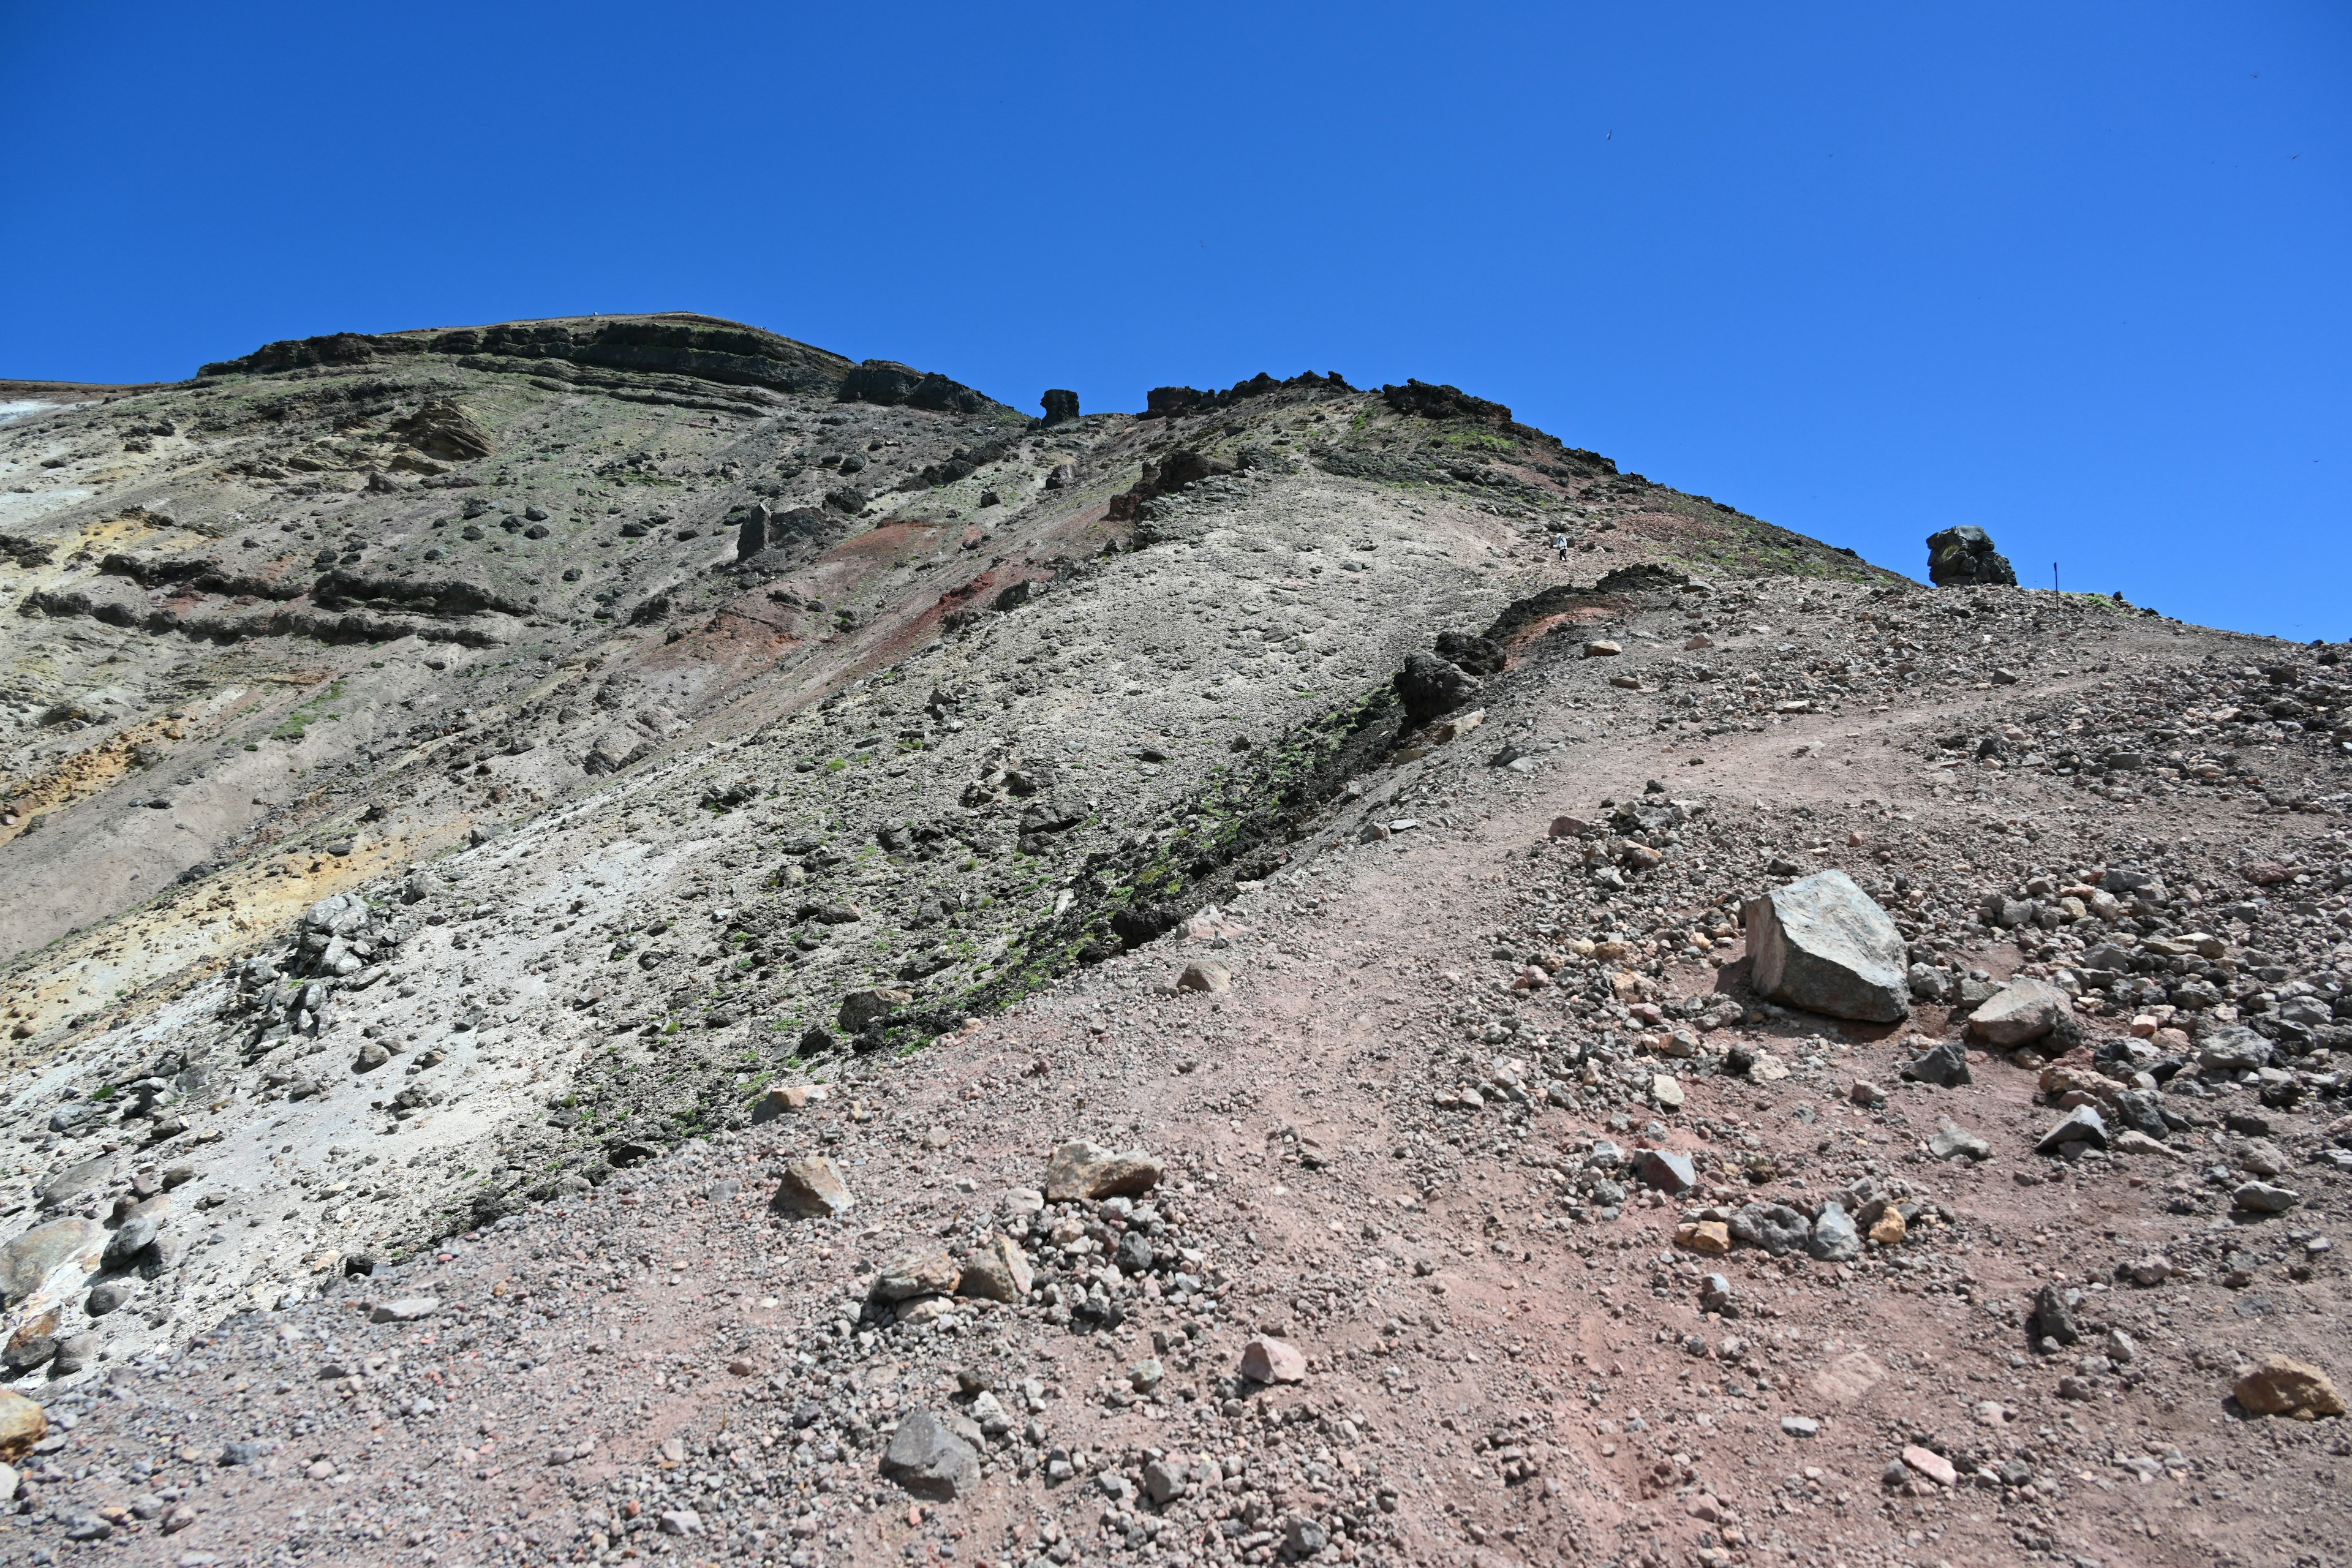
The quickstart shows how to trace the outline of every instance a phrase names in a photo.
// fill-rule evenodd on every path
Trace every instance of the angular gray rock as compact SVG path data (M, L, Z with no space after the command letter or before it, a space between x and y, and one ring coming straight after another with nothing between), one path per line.
M1728 1226L1735 1239L1761 1248L1776 1258L1807 1245L1812 1226L1803 1215L1783 1204L1766 1205L1750 1203L1735 1212Z
M2044 1282L2037 1295L2032 1313L2038 1335L2069 1345L2076 1343L2081 1336L2066 1289L2053 1282Z
M1991 1148L1986 1140L1946 1119L1928 1142L1929 1153L1941 1161L1963 1156L1972 1161L1980 1161L1990 1157Z
M1691 1191L1696 1184L1696 1170L1690 1156L1672 1151L1654 1149L1645 1152L1642 1160L1641 1175L1645 1184L1672 1194L1679 1194Z
M2011 1049L2047 1037L2071 1011L2071 1001L2065 993L2047 981L2029 978L2014 981L1975 1009L1967 1025L1970 1037L1998 1049Z
M1935 1045L1921 1053L1900 1070L1905 1079L1947 1089L1971 1082L1971 1074L1964 1047L1957 1042L1947 1041Z
M1838 1203L1832 1202L1824 1205L1821 1213L1812 1224L1807 1244L1808 1254L1817 1260L1832 1263L1850 1261L1861 1253L1861 1238L1853 1220Z
M2095 1108L2088 1104L2074 1108L2044 1134L2036 1146L2037 1153L2058 1154L2068 1143L2082 1142L2101 1149L2108 1147L2109 1137L2105 1121Z
M950 1500L978 1486L981 1475L976 1451L928 1410L918 1407L903 1417L886 1448L880 1466L882 1475L914 1495L935 1500Z
M1843 871L1828 870L1781 887L1747 903L1743 911L1755 991L1776 1001L1828 1016L1889 1024L1908 1016L1909 994L1905 944L1891 918Z
M2199 1062L2207 1068L2229 1071L2258 1070L2270 1063L2273 1048L2271 1042L2250 1027L2238 1024L2215 1030L2199 1046Z
M2231 1194L2233 1207L2243 1212L2257 1214L2282 1214L2295 1206L2302 1199L2298 1192L2265 1182L2254 1181L2241 1184Z

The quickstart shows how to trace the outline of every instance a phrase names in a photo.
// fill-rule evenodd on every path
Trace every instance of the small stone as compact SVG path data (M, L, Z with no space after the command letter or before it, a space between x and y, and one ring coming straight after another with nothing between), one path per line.
M1731 1234L1737 1240L1763 1248L1769 1257L1778 1258L1808 1243L1812 1226L1803 1215L1785 1205L1748 1204L1736 1212L1730 1223Z
M1185 966L1175 982L1177 991L1213 994L1228 993L1231 988L1232 978L1230 971L1223 966L1212 963L1192 963Z
M2102 1150L2108 1146L2109 1139L2105 1121L2097 1109L2090 1104L2074 1107L2037 1142L2036 1152L2044 1154L2057 1154L2069 1143L2081 1142Z
M1683 1222L1677 1226L1675 1235L1675 1245L1705 1256L1721 1256L1730 1251L1731 1240L1727 1224L1715 1221Z
M1991 1148L1986 1140L1946 1119L1927 1142L1930 1153L1941 1161L1963 1156L1972 1161L1981 1161L1990 1157Z
M1889 1206L1872 1226L1869 1232L1869 1239L1879 1246L1889 1247L1902 1244L1907 1237L1907 1224L1899 1209Z
M955 1293L967 1297L1016 1303L1025 1299L1032 1289L1034 1271L1024 1250L1010 1238L999 1235L964 1258Z
M1132 1364L1129 1369L1129 1384L1136 1393L1148 1395L1155 1391L1164 1377L1164 1365L1156 1358L1146 1358Z
M771 1205L775 1211L810 1217L835 1216L854 1207L854 1202L837 1168L829 1158L815 1156L793 1162L784 1168Z
M131 1296L131 1288L123 1281L105 1280L93 1287L85 1300L84 1308L86 1314L92 1318L102 1317L119 1309Z
M1832 1263L1850 1261L1860 1255L1861 1241L1855 1223L1839 1204L1827 1203L1813 1223L1807 1247L1808 1253L1817 1260Z
M1817 1436L1820 1431L1820 1423L1816 1419L1801 1415L1790 1415L1780 1417L1780 1426L1783 1433L1793 1437L1807 1438Z
M441 1303L436 1298L418 1296L376 1303L370 1311L370 1321L375 1323L416 1321L438 1311Z
M680 1508L663 1511L658 1516L658 1530L660 1534L676 1537L682 1537L700 1534L704 1529L700 1514L693 1509Z
M1155 1458L1147 1462L1142 1470L1143 1490L1155 1505L1164 1505L1181 1493L1185 1485L1181 1466L1172 1466L1164 1458Z
M96 1359L100 1343L99 1336L94 1332L86 1331L59 1339L51 1364L53 1373L60 1376L69 1375L86 1368Z
M1056 1146L1050 1156L1043 1184L1047 1202L1094 1201L1113 1196L1139 1196L1157 1186L1164 1173L1163 1162L1139 1148L1118 1154L1087 1141L1075 1141Z
M1965 1050L1958 1043L1947 1041L1934 1046L1921 1053L1901 1069L1904 1079L1943 1088L1955 1087L1971 1082L1972 1079Z
M1678 1112L1685 1106L1685 1091L1680 1080L1672 1075L1659 1074L1653 1076L1651 1082L1651 1096L1655 1104L1661 1109L1670 1112Z
M876 1300L896 1303L917 1296L937 1296L955 1293L962 1272L942 1247L927 1241L903 1249L883 1261L869 1292Z
M353 1065L353 1071L366 1073L383 1066L390 1060L391 1053L384 1046L373 1040L362 1042L356 1055Z
M1957 1484L1958 1471L1949 1460L1929 1449L1916 1446L1906 1446L1901 1452L1902 1462L1908 1468L1941 1487L1949 1488Z
M104 1541L112 1535L114 1527L111 1522L100 1515L86 1513L73 1517L65 1530L65 1539L77 1542Z
M1969 1036L1995 1049L2011 1049L2048 1037L2071 1012L2073 1005L2067 994L2047 981L2029 978L2015 980L1973 1011L1967 1025Z
M880 1466L882 1475L912 1494L935 1500L950 1500L978 1486L981 1476L977 1451L928 1410L917 1407L902 1418L885 1450Z
M2122 1271L2130 1283L2145 1288L2153 1287L2162 1283L2173 1271L2169 1258L2160 1254L2150 1254L2124 1266Z
M2054 1282L2045 1282L2037 1292L2032 1315L2038 1336L2066 1345L2078 1343L2081 1334L2066 1289Z
M2273 1048L2271 1042L2247 1026L2232 1025L2215 1030L2206 1037L2199 1051L2199 1062L2207 1068L2227 1071L2258 1070L2270 1063Z
M1641 1177L1646 1184L1675 1195L1690 1192L1696 1184L1696 1169L1689 1155L1668 1150L1654 1149L1644 1152L1640 1168Z
M1296 1347L1281 1340L1261 1335L1251 1340L1244 1345L1240 1361L1240 1374L1251 1381L1264 1384L1302 1383L1307 1375L1306 1357Z
M2129 1365L2137 1359L2138 1348L2135 1340L2122 1328L2110 1327L2105 1335L2103 1345L2104 1352L2109 1361L2118 1366Z
M2231 1193L2232 1207L2244 1212L2273 1215L2285 1213L2301 1202L2300 1192L2264 1182L2256 1181L2243 1184Z
M752 1105L751 1117L754 1123L761 1123L787 1114L796 1114L806 1110L814 1100L823 1096L822 1085L770 1086Z
M2304 1420L2344 1415L2346 1405L2326 1373L2314 1365L2275 1354L2265 1358L2239 1379L2233 1391L2240 1405L2251 1413L2262 1415L2284 1415Z
M1312 1556L1321 1552L1328 1543L1328 1532L1321 1523L1308 1516L1292 1516L1286 1524L1283 1543L1285 1555L1294 1560Z
M1850 1087L1848 1098L1852 1103L1866 1108L1875 1108L1885 1105L1886 1099L1886 1092L1881 1086L1867 1080L1857 1080Z
M1591 640L1585 643L1582 648L1582 656L1589 658L1620 657L1622 653L1622 644L1610 640Z

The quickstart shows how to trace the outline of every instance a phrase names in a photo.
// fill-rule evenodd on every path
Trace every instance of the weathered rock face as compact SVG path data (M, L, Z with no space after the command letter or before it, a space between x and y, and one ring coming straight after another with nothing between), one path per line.
M1049 427L1079 417L1079 396L1075 391L1065 389L1049 389L1044 393L1041 402L1044 412L1043 423Z
M1966 525L1944 530L1929 536L1927 542L1929 552L1928 575L1937 586L1958 586L1986 584L2015 585L2018 579L2007 557L1996 552L1992 539L1979 527Z
M1831 870L1791 883L1747 903L1743 914L1753 966L1751 984L1758 992L1776 1001L1834 1016L1880 1023L1898 1022L1908 1015L1909 993L1903 941L1891 918L1843 871Z

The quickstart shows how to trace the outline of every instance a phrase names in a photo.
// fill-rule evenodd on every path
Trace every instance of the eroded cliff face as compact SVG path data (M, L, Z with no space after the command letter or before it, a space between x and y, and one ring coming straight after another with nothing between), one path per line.
M1165 931L1229 889L1278 868L1307 816L1428 716L1396 702L1390 678L1439 634L1560 621L1689 572L1869 577L1852 557L1631 475L1447 387L1353 388L1333 374L1153 392L1149 413L1032 419L937 374L838 356L738 324L672 315L278 342L170 387L0 391L0 660L5 667L0 914L14 1122L27 1133L19 1220L93 1208L142 1168L199 1168L179 1226L223 1239L145 1286L140 1333L167 1334L303 1280L320 1258L402 1247L748 1113L752 1095L786 1065L907 1048Z

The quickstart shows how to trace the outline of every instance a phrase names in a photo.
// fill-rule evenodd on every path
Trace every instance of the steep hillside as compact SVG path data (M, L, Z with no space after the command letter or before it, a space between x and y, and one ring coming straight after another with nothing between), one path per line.
M952 1554L1003 1561L1527 1560L1909 1554L1947 1529L1983 1554L2204 1549L2103 1505L2065 1516L2082 1466L2236 1463L2213 1426L2232 1352L2195 1315L2238 1310L2257 1346L2323 1359L2339 1279L2318 1219L2344 1201L2333 1104L2348 1088L2345 708L2336 652L2186 627L2106 599L1916 584L1549 437L1452 387L1260 376L1222 392L1155 388L1142 415L1024 414L945 377L681 314L278 342L166 388L0 387L0 651L9 679L0 890L14 1166L0 1267L13 1384L92 1425L28 1471L34 1527L165 1554L298 1545L328 1560L554 1561L669 1547L807 1563ZM1810 1013L1755 974L1759 896L1830 868L1849 871L1897 950L1877 1024ZM985 1464L946 1483L880 1466L914 1410ZM1071 1139L1156 1155L1092 1186L1045 1174ZM217 1374L277 1391L208 1411L175 1380ZM2170 1293L2126 1312L2108 1300L2146 1259ZM2044 1134L2079 1107L2105 1110L2098 1142ZM301 1486L320 1488L311 1526L271 1522ZM436 1465L467 1535L416 1490Z

